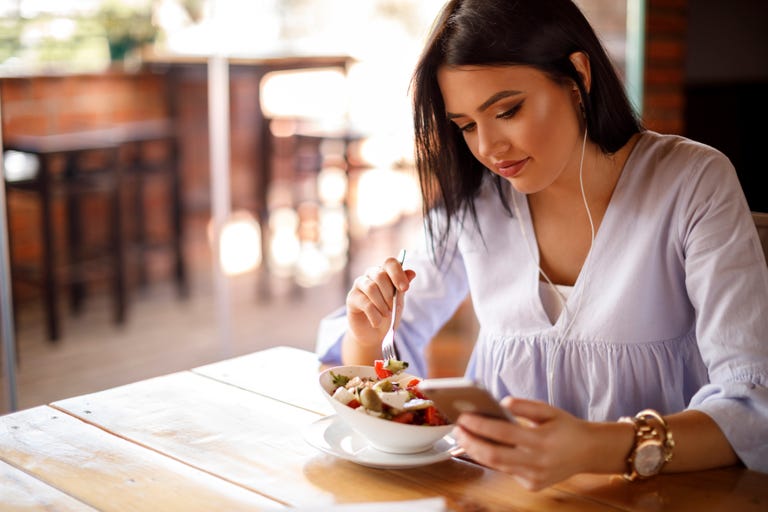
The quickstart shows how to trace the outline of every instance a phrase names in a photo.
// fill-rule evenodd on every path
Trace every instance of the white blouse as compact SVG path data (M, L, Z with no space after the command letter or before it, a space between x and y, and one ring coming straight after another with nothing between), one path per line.
M512 218L504 211L495 190L485 186L476 202L482 236L469 220L456 233L457 252L439 269L425 254L410 252L406 266L415 270L398 333L398 349L415 374L425 375L424 348L470 292L480 329L466 375L478 380L499 398L510 395L546 401L581 418L609 422L649 407L666 414L689 409L701 410L715 420L747 467L768 472L768 268L746 200L730 161L716 150L681 137L644 132L626 163L592 247L561 314L549 317L540 293L537 246L525 195L510 189L520 207L521 219ZM321 361L340 362L340 340L347 325L342 307L321 322L316 348ZM531 252L521 238L520 221L531 239Z
M553 284L548 282L539 280L539 292L544 310L548 317L550 322L554 324L561 313L563 309L564 303L568 298L573 288L572 286Z

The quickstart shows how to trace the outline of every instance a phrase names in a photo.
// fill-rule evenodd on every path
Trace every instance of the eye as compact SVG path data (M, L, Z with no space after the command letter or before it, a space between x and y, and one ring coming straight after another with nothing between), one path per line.
M521 101L509 109L497 115L497 119L508 119L514 117L522 107L523 102Z
M457 125L460 131L465 133L470 132L474 130L476 126L476 122L471 122L461 125Z

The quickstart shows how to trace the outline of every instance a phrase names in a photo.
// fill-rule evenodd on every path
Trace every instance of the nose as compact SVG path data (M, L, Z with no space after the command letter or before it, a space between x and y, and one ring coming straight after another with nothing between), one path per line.
M478 126L477 133L477 149L478 155L484 158L491 158L505 151L509 148L510 144L509 140L503 136L503 132L500 131L488 126L482 127Z

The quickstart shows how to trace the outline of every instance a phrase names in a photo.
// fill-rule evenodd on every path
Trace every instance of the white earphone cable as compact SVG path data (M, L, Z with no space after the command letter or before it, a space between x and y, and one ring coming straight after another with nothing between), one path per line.
M579 171L579 180L583 203L585 207L590 225L591 234L590 243L590 251L595 238L595 229L592 215L586 197L583 179L583 167L587 134L586 128L585 130L582 143ZM528 252L531 259L535 262L536 258L531 247L525 226L522 221L520 210L515 195L512 193L513 206L520 230ZM563 309L567 311L567 307L565 299L561 293L557 290L556 286L549 277L539 265L537 265L540 274L550 286L554 289ZM576 316L577 309L567 327L563 332L563 336L568 332ZM579 307L581 301L578 302Z
M576 308L570 317L569 322L565 329L557 336L557 340L548 357L548 393L549 403L553 404L554 400L553 393L555 356L564 341L565 337L572 327L581 307L582 299L582 295L579 295ZM582 198L586 211L590 226L590 247L588 253L591 251L595 238L595 228L593 219L586 196L583 177L583 168L587 136L587 130L585 126L582 144L579 171L579 181ZM512 193L513 205L523 239L526 245L527 250L532 260L537 261L530 244L525 227L522 221L519 207L516 198L515 193ZM539 273L556 293L564 312L569 313L566 301L564 297L538 263L537 264ZM582 282L582 292L584 288L584 284Z
M590 227L590 246L587 255L590 253L595 239L595 228L593 219L586 196L583 179L583 167L586 141L587 137L587 129L585 128L582 144L582 148L579 171L580 190L581 189L583 203L585 207ZM559 341L561 342L572 326L580 310L583 294L580 294L578 298L577 307L573 314L567 327L564 331ZM582 291L584 288L583 283L582 285ZM586 265L586 259L584 263ZM559 348L560 343L558 343Z

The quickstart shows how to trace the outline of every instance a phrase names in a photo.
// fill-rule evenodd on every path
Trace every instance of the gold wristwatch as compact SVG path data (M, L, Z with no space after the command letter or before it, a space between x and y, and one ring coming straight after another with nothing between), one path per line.
M635 436L633 446L627 459L628 471L622 476L627 480L632 481L651 477L660 473L664 465L673 457L674 440L666 422L655 410L647 409L640 412L633 417L621 417L619 421L633 424L635 428Z

